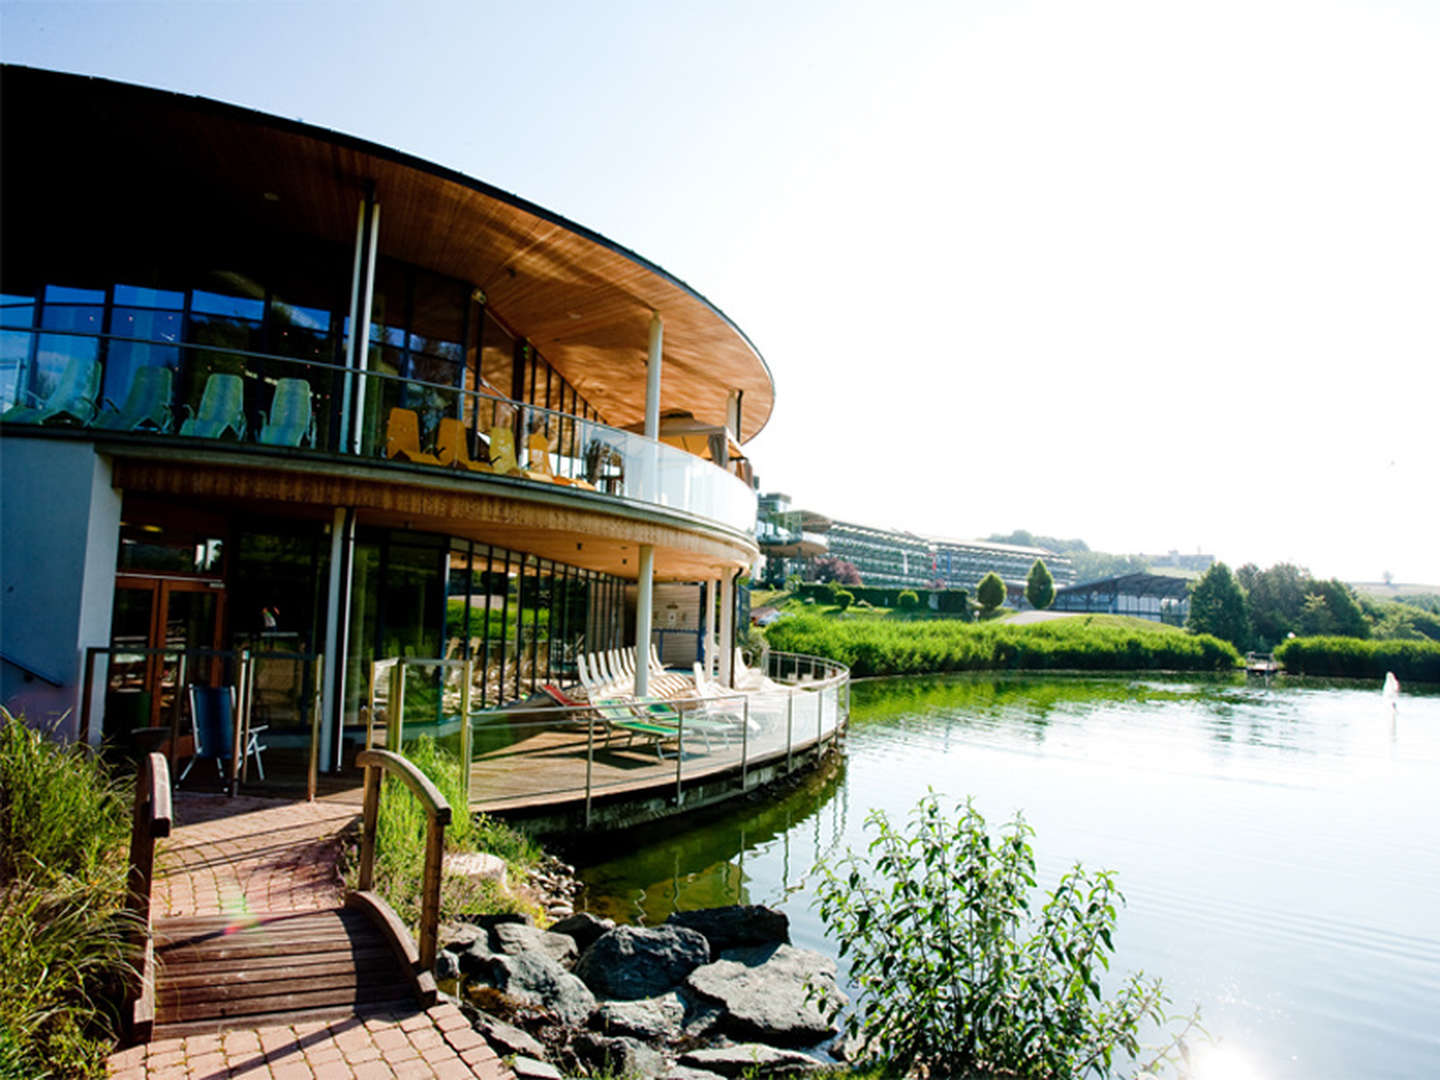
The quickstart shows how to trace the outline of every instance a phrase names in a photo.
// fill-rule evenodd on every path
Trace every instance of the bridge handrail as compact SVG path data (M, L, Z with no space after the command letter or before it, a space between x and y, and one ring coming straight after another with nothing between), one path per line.
M155 1015L155 965L152 932L151 896L154 877L155 840L170 835L173 817L168 765L164 754L151 753L142 759L137 779L129 858L126 907L135 920L133 932L140 955L134 978L130 982L126 1015L132 1038L138 1042L148 1041Z
M448 802L428 777L401 755L390 750L368 749L357 753L356 764L365 768L364 800L358 888L363 892L372 891L374 858L382 773L395 775L419 799L427 817L426 843L420 924L419 965L422 973L433 969L437 950L440 887L444 847L444 833L452 818L452 811Z

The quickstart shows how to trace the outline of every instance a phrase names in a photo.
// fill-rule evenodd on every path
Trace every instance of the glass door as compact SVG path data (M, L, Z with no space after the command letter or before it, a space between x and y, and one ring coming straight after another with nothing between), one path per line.
M123 650L127 645L137 650L133 653L117 652L111 659L104 735L121 738L137 727L167 726L187 682L196 681L215 685L223 675L223 665L218 658L186 658L184 650L212 650L220 648L224 603L223 583L217 580L160 578L118 574L112 626L112 647ZM163 654L145 654L141 649L165 649Z

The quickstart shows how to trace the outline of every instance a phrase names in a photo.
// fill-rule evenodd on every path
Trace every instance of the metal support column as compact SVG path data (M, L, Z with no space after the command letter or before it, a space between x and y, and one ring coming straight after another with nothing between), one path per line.
M338 771L342 746L346 664L349 625L352 564L355 524L355 511L337 506L333 512L331 527L331 544L327 595L324 654L330 661L321 695L321 719L319 767L322 771Z
M649 650L652 626L654 551L653 545L643 544L639 546L639 569L635 631L635 696L642 699L649 696L648 678Z
M734 657L735 621L734 616L735 578L729 575L721 577L719 651L719 682L727 688L734 688Z

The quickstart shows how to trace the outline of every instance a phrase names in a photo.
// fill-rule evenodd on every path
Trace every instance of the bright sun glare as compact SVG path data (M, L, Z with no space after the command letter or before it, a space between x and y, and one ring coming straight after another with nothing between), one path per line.
M1194 1054L1189 1074L1190 1080L1267 1080L1264 1073L1241 1051L1232 1046L1221 1044L1201 1048Z

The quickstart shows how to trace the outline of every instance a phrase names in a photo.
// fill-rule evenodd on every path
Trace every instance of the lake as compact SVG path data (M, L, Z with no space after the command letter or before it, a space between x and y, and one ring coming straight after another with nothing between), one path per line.
M625 838L624 850L582 869L588 909L626 922L656 924L671 911L730 903L765 903L788 911L794 943L834 954L810 905L808 873L818 858L865 847L864 817L872 807L901 818L930 787L950 800L972 796L994 827L1021 809L1033 827L1040 883L1048 889L1073 862L1115 870L1128 902L1117 930L1115 969L1163 976L1176 1012L1200 1005L1205 1027L1220 1040L1197 1075L1207 1080L1440 1076L1440 691L1406 687L1393 722L1378 685L1289 679L982 675L865 681L853 686L851 726L843 763L798 789L734 811Z

